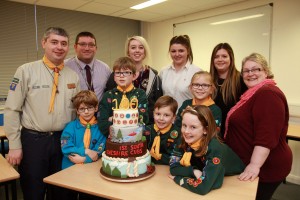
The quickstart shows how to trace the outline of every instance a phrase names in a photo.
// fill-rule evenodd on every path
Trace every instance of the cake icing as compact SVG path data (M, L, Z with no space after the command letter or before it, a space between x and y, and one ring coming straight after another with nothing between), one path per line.
M137 105L137 99L130 103L126 102L126 106L122 105L123 97L118 110L116 101L116 106L113 110L113 125L111 126L110 133L109 137L106 143L106 151L102 153L102 167L100 171L102 175L112 177L118 179L123 179L136 178L142 175L148 174L152 174L154 170L154 166L151 162L151 156L147 148L147 144L146 139L143 135L144 128L144 124L139 121L139 115L138 111L137 106L133 107L129 107L129 105Z

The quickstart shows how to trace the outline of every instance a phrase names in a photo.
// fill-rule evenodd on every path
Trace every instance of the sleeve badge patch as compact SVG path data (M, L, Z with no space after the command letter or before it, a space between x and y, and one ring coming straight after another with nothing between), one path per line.
M11 91L15 91L17 84L17 83L12 82L9 88Z
M194 186L192 187L197 187L198 185L202 183L202 179L200 178L196 179L191 178L187 179L187 182L188 184Z
M214 157L212 160L212 162L216 165L220 163L220 159L218 157Z
M178 137L178 132L175 130L174 130L170 133L170 137L174 139Z

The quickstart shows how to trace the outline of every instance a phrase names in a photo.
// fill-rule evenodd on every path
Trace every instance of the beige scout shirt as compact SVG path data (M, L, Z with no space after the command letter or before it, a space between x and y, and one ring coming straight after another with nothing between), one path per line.
M10 149L18 149L22 148L20 137L20 127L23 126L27 128L43 132L52 131L61 131L69 121L75 118L75 111L73 108L71 100L80 90L80 85L78 75L71 69L65 66L59 73L58 92L55 98L54 110L51 114L48 111L51 96L53 81L53 71L46 67L41 60L22 65L18 68L15 74L11 85L10 86L4 112L4 126L5 132L9 140Z

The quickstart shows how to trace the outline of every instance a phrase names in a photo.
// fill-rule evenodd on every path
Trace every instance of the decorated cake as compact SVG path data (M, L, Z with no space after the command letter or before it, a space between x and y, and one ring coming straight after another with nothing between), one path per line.
M126 182L142 180L153 175L155 169L151 161L151 156L147 148L146 138L143 135L144 125L139 118L138 108L138 102L136 98L133 98L129 103L128 99L123 97L119 106L119 108L115 99L116 106L113 109L113 125L111 126L110 135L106 143L106 151L102 155L102 167L100 171L102 176L107 179L114 181Z

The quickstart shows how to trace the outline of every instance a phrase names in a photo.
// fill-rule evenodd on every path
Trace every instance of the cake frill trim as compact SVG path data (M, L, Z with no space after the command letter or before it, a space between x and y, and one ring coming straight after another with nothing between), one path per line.
M102 157L108 160L112 161L123 162L127 162L128 164L127 168L127 172L126 172L128 177L137 177L139 176L138 171L138 167L137 160L143 159L147 157L149 155L149 151L146 151L148 152L144 155L139 157L136 157L136 160L132 162L128 162L129 158L116 158L108 157L105 153L105 152L102 153ZM131 165L132 163L134 166L134 174L130 174L129 170Z

